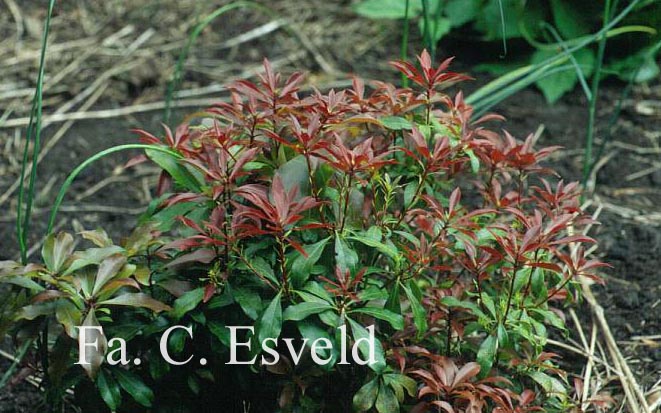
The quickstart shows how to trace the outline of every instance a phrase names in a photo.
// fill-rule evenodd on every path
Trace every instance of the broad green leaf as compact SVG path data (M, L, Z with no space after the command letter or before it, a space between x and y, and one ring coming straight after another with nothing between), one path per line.
M154 393L136 374L124 369L114 369L113 373L119 384L136 402L145 407L151 407L154 399Z
M449 33L452 27L452 22L447 18L442 17L439 19L432 19L429 21L430 25L429 29L433 43L438 43L445 35ZM420 19L418 22L420 33L424 33L424 19Z
M55 310L55 302L51 301L28 305L21 308L17 315L17 319L33 320L38 317L46 315L52 315Z
M210 332L223 344L228 347L231 345L230 339L230 334L229 330L223 322L219 320L212 320L207 323L207 328L208 326Z
M66 299L61 299L56 302L56 319L64 328L67 335L75 340L79 336L75 327L79 326L82 319L82 312L74 303Z
M82 231L79 233L83 238L88 240L92 242L97 246L101 248L105 248L108 247L113 246L113 242L104 229L100 228L94 230L90 230Z
M375 406L379 413L400 413L399 405L398 401L394 392L389 386L382 384L380 387Z
M483 378L490 372L496 357L498 346L498 341L496 337L490 334L481 344L478 351L477 356L477 362L480 366L480 374Z
M335 256L337 265L344 271L348 269L354 269L358 262L358 255L343 238L342 236L338 234L335 239Z
M591 27L588 16L583 13L577 7L577 2L570 0L550 0L555 26L565 40L571 40L590 33Z
M274 273L273 269L270 264L265 261L262 257L253 257L251 260L251 265L257 272L261 276L273 283L275 286L280 285L279 281L276 277Z
M414 181L410 181L406 186L404 190L404 205L408 206L411 205L414 199L419 183ZM416 238L416 242L418 241Z
M349 311L349 313L358 313L365 314L384 321L388 322L394 329L399 330L404 329L404 320L402 316L383 308L371 307L362 307Z
M237 287L231 289L234 299L239 305L247 316L254 320L258 318L259 314L262 310L262 302L260 297L258 293L248 288L244 287Z
M415 280L410 280L409 284L402 286L405 292L410 303L414 318L414 323L418 332L418 336L426 332L428 328L426 311L423 306L419 298L417 297L412 288L418 286L413 286Z
M554 103L563 95L574 88L578 81L578 76L575 70L573 69L551 74L540 79L536 83L537 87L542 91L548 103ZM594 65L594 55L592 51L584 48L572 53L584 76L587 78L591 75ZM532 64L540 63L556 55L555 51L538 50L532 55ZM565 64L571 64L569 61Z
M74 239L69 233L61 232L56 235L52 234L47 236L42 247L42 257L47 268L52 272L56 273L60 271L66 261L72 253L74 247L73 243Z
M40 292L45 290L45 288L37 283L26 276L22 275L15 276L0 276L0 283L13 284L33 291L34 292Z
M333 339L327 331L322 328L315 321L315 323L307 321L303 321L296 323L303 339L307 338L309 343L313 343L316 339L323 338L328 339L332 344ZM333 347L332 349L323 349L317 348L317 353L319 357L325 360L330 357L331 359L329 363L321 367L325 369L332 369L336 362L339 355L337 347Z
M104 370L100 370L96 384L102 398L112 412L116 411L121 406L121 390L117 382L110 373L105 372Z
M149 222L154 222L158 230L163 232L168 231L178 222L175 218L178 216L186 216L197 207L197 202L180 202L165 207L152 214L145 213L139 220L140 225ZM162 201L157 205L162 205Z
M561 381L543 372L539 371L531 371L526 373L545 390L548 394L562 395L566 394L567 390L565 386Z
M299 189L297 195L299 198L310 193L307 161L303 155L298 155L280 166L276 172L281 177L284 188L288 192L295 187Z
M314 297L309 297L309 299L303 297L305 301L320 301L317 298L331 304L334 302L334 298L329 294L327 290L322 287L318 282L314 281L310 281L304 286L303 291L311 294Z
M413 379L403 374L393 373L383 375L385 382L391 385L397 394L398 398L400 402L404 400L404 394L398 389L404 389L411 397L415 397L417 393L417 382Z
M465 153L469 158L472 172L475 174L479 173L480 165L480 161L473 151L473 150L468 149L464 151Z
M523 11L522 9L523 3L518 0L488 0L476 17L475 28L483 33L486 40L501 40L504 34L505 39L508 39L521 36L518 26L518 21ZM501 12L501 5L502 7L502 15ZM505 25L503 26L503 19Z
M159 301L144 293L125 293L119 296L97 303L100 305L112 305L147 308L155 312L168 311L172 310L171 307ZM182 307L177 307L175 314L180 318L180 312L182 311ZM179 300L175 300L175 307L176 305ZM181 315L185 314L188 311L184 311ZM195 292L196 290L190 291Z
M374 349L374 355L376 362L368 365L374 372L381 373L386 367L384 352L381 342L375 336ZM354 339L357 341L364 338L369 340L369 331L359 323L347 317L346 319L350 324ZM370 354L370 346L366 340L363 340L359 343L358 348L364 360L369 360Z
M453 27L459 27L475 19L478 15L482 6L482 0L448 0L444 7L444 12L450 21Z
M199 193L201 192L201 185L200 181L194 174L194 173L172 156L163 152L151 150L146 150L145 153L148 157L163 169L169 173L177 184L191 191Z
M104 334L96 329L89 328L91 329L87 329L86 338L86 343L92 343L97 342L96 348L92 346L85 346L85 355L80 355L78 356L88 363L81 365L91 379L95 379L101 365L104 361L106 352L108 347L108 343ZM100 327L100 324L95 314L95 310L90 310L82 324L83 327Z
M121 254L113 254L102 261L99 266L96 275L92 292L92 295L95 295L111 280L122 270L127 261L125 256Z
M363 290L358 293L360 300L365 302L375 300L388 300L389 296L388 291L384 288L374 285L370 285Z
M62 275L67 275L89 265L97 265L110 256L123 253L124 249L118 246L106 246L108 247L96 248L90 248L84 251L75 252L72 256L73 260Z
M293 261L292 268L292 281L294 281L294 287L304 284L311 272L313 267L320 259L326 246L330 240L330 236L313 244L302 246L306 253L307 257L301 254Z
M384 116L386 117L379 118L379 122L387 129L399 131L400 130L412 130L412 125L410 121L403 117L395 116Z
M195 308L201 303L204 297L204 288L201 287L194 290L187 292L175 300L171 313L172 317L177 320L181 319L182 317Z
M374 404L376 400L379 388L378 378L376 378L363 385L353 397L353 406L355 411L361 412L365 412L371 409Z
M289 306L285 311L283 315L285 320L298 321L302 320L306 318L311 315L316 314L333 309L329 303L325 302L304 302L295 305Z
M392 312L397 314L401 314L401 310L400 287L400 283L396 281L390 290L389 295L385 305L385 308Z
M268 338L272 338L277 339L280 335L282 327L283 316L281 302L281 293L278 293L267 307L257 324L257 335L260 343L262 343Z
M355 240L366 245L375 248L380 252L385 255L394 260L398 257L399 252L394 246L385 244L379 240L375 240L367 237L357 235L347 237L347 239Z

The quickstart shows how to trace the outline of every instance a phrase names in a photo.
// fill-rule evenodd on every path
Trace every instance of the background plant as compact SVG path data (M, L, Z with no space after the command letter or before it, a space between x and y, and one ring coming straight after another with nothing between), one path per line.
M45 326L46 352L40 367L66 379L54 383L60 390L74 386L84 409L100 411L99 396L112 411L183 409L215 402L238 409L247 404L255 411L419 411L531 411L541 406L551 411L567 411L573 404L565 374L544 347L548 328L563 329L562 307L579 296L574 286L578 277L592 277L602 264L584 257L583 245L594 240L570 234L589 222L578 209L578 185L562 183L539 163L556 148L535 149L532 135L523 140L485 128L485 123L501 120L493 114L476 120L460 92L450 97L446 88L468 77L448 71L449 59L437 67L424 51L417 66L402 61L392 64L410 80L414 90L376 81L369 89L357 78L351 89L299 96L300 73L283 80L267 62L258 82L240 81L232 85L233 99L172 130L166 128L162 139L146 131L137 131L148 149L134 163L149 159L163 168L158 193L136 232L118 247L100 231L82 233L97 246L74 253L71 235L50 235L42 252L43 264L3 263L0 280L18 285L29 302L14 330L23 341ZM322 336L339 345L338 328L345 325L353 341L364 336L374 323L379 341L376 363L370 366L339 365L336 351L321 351L319 357L332 359L325 367L314 364L308 349L298 363L284 357L278 366L226 366L230 325L254 325L253 342L279 337L313 340ZM98 363L86 372L71 363L77 356L70 327L80 320L103 325L109 337L123 337L144 363L129 369ZM169 344L175 355L204 354L209 364L172 368L158 355L159 334L175 323L191 326L196 340L174 333Z
M629 82L631 72L640 67L635 82L644 82L655 78L659 73L659 68L654 58L647 53L660 39L656 28L661 27L659 3L654 1L612 2L574 2L563 0L537 1L485 0L388 0L365 0L355 4L354 11L366 17L376 19L417 19L424 45L434 51L439 43L461 43L480 50L483 55L482 60L491 61L474 67L476 71L484 70L497 75L503 75L518 68L543 62L590 36L629 5L636 4L619 26L607 32L607 36L613 47L605 54L603 70L594 70L601 63L599 45L578 50L573 55L574 67L533 80L551 104L579 84L581 77L590 79L595 72L597 76L617 76ZM499 50L499 56L489 50Z

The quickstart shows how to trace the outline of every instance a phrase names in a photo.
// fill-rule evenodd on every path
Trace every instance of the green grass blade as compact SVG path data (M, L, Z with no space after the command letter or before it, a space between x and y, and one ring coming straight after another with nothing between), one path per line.
M557 42L561 47L563 51L568 57L570 59L585 95L589 102L592 98L592 94L585 77L584 72L575 58L572 53L568 53L568 47L555 28L547 23L543 22L542 24L551 34Z
M588 122L586 134L583 163L583 171L582 182L584 189L589 179L592 163L592 155L594 136L596 117L596 110L601 73L607 40L605 33L599 38L597 55L595 67L592 79L591 91L592 95L589 101L588 118ZM606 0L604 7L604 16L603 23L604 29L608 26L610 19L611 11L611 0Z
M410 18L409 14L410 0L405 0L405 13L402 31L402 39L400 53L400 57L402 61L408 61L408 42L410 27ZM409 84L409 80L403 72L401 78L402 87L406 88Z
M41 145L41 132L43 87L45 68L45 60L50 24L55 3L55 0L50 0L43 33L41 49L39 69L35 93L32 104L29 123L26 132L26 140L23 155L20 176L20 186L18 196L17 216L16 223L16 230L22 263L27 264L27 242L35 191L37 168L37 161ZM30 142L33 141L32 158L32 164L28 186L27 199L25 195L25 185L24 180L26 175Z
M236 9L247 8L263 12L271 17L276 16L274 12L264 5L251 1L240 0L226 5L219 8L207 16L198 24L194 28L189 35L188 40L185 46L182 50L177 60L172 78L168 85L166 93L164 119L165 123L169 122L171 114L173 98L182 81L185 63L192 47L203 30L217 18L228 12Z
M77 176L87 167L98 160L106 156L117 152L134 149L147 149L165 153L170 155L180 160L181 155L168 148L145 144L125 144L112 147L97 153L84 161L73 170L67 177L65 181L62 185L53 205L48 222L47 234L50 234L53 230L58 211L69 188Z

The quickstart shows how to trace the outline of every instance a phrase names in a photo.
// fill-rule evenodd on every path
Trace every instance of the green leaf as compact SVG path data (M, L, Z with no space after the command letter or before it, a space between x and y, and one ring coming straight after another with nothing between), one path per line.
M449 19L445 18L438 19L433 19L429 20L430 27L429 29L433 43L438 43L444 36L450 32L452 27L452 23ZM420 19L418 23L419 28L420 32L424 34L424 19Z
M412 203L416 193L418 186L418 182L412 181L407 184L404 190L404 205L408 206Z
M375 405L378 412L381 413L400 413L399 405L398 401L393 390L389 387L385 385L380 385L379 391Z
M374 404L376 400L379 387L378 382L378 378L376 378L363 385L353 397L353 404L354 410L360 412L364 412L370 410Z
M412 125L410 121L403 117L395 116L386 116L378 119L381 124L387 129L399 131L400 130L412 130Z
M320 338L328 339L332 344L333 339L327 331L317 325L319 324L306 321L297 322L298 329L303 339L307 338L310 344ZM335 347L331 349L317 349L317 353L320 358L325 359L331 358L330 362L324 366L320 366L323 368L332 369L336 362L339 355L339 353Z
M397 314L401 314L400 286L400 282L396 282L393 286L389 293L389 296L384 307L388 310Z
M144 293L125 293L114 298L97 303L100 305L114 305L147 308L155 312L168 311L172 310L171 307L159 301ZM189 311L185 311L179 315L183 308L179 307L175 313L179 318ZM175 306L178 301L175 301ZM194 290L188 293L196 291Z
M304 319L311 315L316 314L333 309L329 303L325 302L305 302L290 306L286 309L283 316L285 320L295 321L299 321Z
M0 276L0 283L3 283L15 285L31 290L35 292L40 292L45 290L45 288L34 281L30 279L23 275L18 275L16 276Z
M271 282L275 285L280 285L279 281L275 275L273 269L270 264L265 261L262 257L253 257L251 260L251 264L252 266L258 274Z
M50 271L55 273L59 272L66 261L72 253L74 247L73 242L73 238L69 233L61 232L56 235L52 234L47 236L42 247L42 255L45 265Z
M539 371L531 371L527 374L536 382L548 393L556 395L563 395L567 393L567 389L560 380L554 378L543 372Z
M577 7L577 2L570 0L550 0L555 25L562 37L567 40L574 39L590 33L591 27L588 16L581 12Z
M388 322L394 329L399 330L404 329L404 320L402 316L383 308L371 307L362 307L349 311L349 313L358 313L365 314L384 321Z
M208 326L210 332L223 344L228 347L231 345L230 339L230 334L229 330L223 322L218 320L212 320L207 323L207 328Z
M289 192L293 188L297 186L298 190L297 197L302 197L310 192L309 185L309 179L306 158L302 155L298 155L280 166L276 172L281 178L285 191Z
M356 13L362 16L373 19L403 19L406 15L406 0L365 0L352 7ZM409 3L409 8L408 17L413 18L418 16L422 10L422 0L411 0Z
M518 0L488 0L486 5L482 6L481 10L476 19L475 28L485 34L485 40L501 40L503 36L507 39L521 36L518 26L518 21L522 12L523 3ZM503 10L501 15L501 5ZM503 19L505 24L503 29Z
M427 316L426 311L422 305L420 299L414 293L413 288L418 288L414 284L414 280L410 280L408 286L404 285L402 286L405 292L410 303L414 318L414 323L418 332L418 336L426 332L428 328L427 321Z
M364 236L354 235L346 238L357 241L371 247L376 248L380 252L393 260L397 258L399 254L398 250L394 246L385 244L379 240L375 240Z
M390 384L397 393L401 393L396 389L399 387L406 390L410 397L415 397L417 393L417 382L412 378L402 374L390 373L392 374L385 374L383 377L386 383ZM397 394L398 398L400 402L404 400L403 392L399 398L400 394Z
M354 250L350 248L349 244L338 234L335 239L335 256L337 265L344 271L348 269L353 269L358 262L358 255Z
M479 348L477 355L477 362L480 366L480 375L485 378L491 370L496 357L498 345L498 341L496 337L490 334L482 343Z
M128 393L136 402L145 407L151 407L154 399L154 393L137 375L127 370L121 369L114 369L113 373L122 389Z
M444 7L444 12L450 21L453 27L459 27L475 19L478 15L482 6L482 0L448 0Z
M292 280L294 283L294 287L296 287L304 284L311 272L313 267L320 259L326 246L330 240L330 236L310 245L305 245L303 248L307 255L307 257L301 254L293 261L292 268Z
M578 81L578 76L575 70L566 70L548 75L540 79L536 82L536 86L540 89L549 103L554 103L567 92L572 90L576 85ZM572 53L584 76L587 78L592 74L595 59L592 51L588 49L582 49ZM538 50L532 55L532 63L535 64L542 62L556 55L556 51ZM569 61L564 64L571 64Z
M113 254L102 261L99 265L94 282L92 293L92 295L97 295L108 282L117 276L127 262L127 260L125 256L121 254Z
M51 316L55 310L55 303L52 301L48 301L25 306L21 308L16 316L18 319L33 320L38 317L46 315Z
M95 230L91 230L81 231L79 234L85 239L90 241L100 248L104 248L113 246L113 242L106 232L106 231L101 228Z
M199 305L202 301L204 297L204 288L201 287L194 290L189 291L184 294L175 300L171 313L172 317L177 320L181 319L186 314L191 311Z
M316 302L332 304L334 302L334 298L316 281L310 281L304 286L303 290L295 292L305 301L312 302Z
M143 216L140 217L139 222L141 224L151 221L155 223L157 229L164 232L168 231L178 222L175 218L178 216L186 216L193 210L198 207L198 203L194 202L183 202L177 203L165 207L150 215L147 210ZM160 205L164 202L162 201L156 205Z
M90 248L84 251L74 253L72 257L73 261L62 275L67 275L89 265L97 265L112 255L124 253L124 249L118 246L107 246L109 247L95 248Z
M121 406L121 391L117 381L113 378L111 374L107 373L103 370L101 370L98 375L96 384L102 398L112 412L116 411Z
M170 174L176 183L189 190L200 193L201 191L201 184L197 177L184 165L180 164L179 161L172 156L163 152L151 150L145 150L146 156Z
M82 313L80 309L73 304L70 300L65 299L61 299L56 302L56 319L64 328L67 335L72 338L76 339L78 335L75 327L79 326L82 319Z
M366 328L359 323L347 317L346 320L348 320L352 330L354 340L367 339L360 342L358 346L360 352L364 360L369 360L370 354L370 346L368 342L370 335ZM380 374L386 367L384 352L381 342L375 336L374 349L374 357L377 362L369 364L370 369Z
M248 288L244 287L237 287L232 289L233 296L235 300L239 305L247 316L254 320L258 318L259 314L262 310L262 302L260 297L258 293Z
M85 346L85 353L82 358L88 363L81 365L91 379L95 379L101 365L104 361L108 345L107 339L103 333L95 329L88 329L86 336L87 343L92 343L97 342L96 348L92 346ZM96 317L94 310L88 311L88 313L82 325L84 327L100 327L100 323Z
M474 150L467 149L463 151L465 152L465 153L469 158L472 172L476 175L479 171L480 167L480 161L473 151Z
M283 318L281 303L281 293L278 293L267 307L257 324L256 328L259 341L261 344L268 338L272 338L276 339L280 336Z

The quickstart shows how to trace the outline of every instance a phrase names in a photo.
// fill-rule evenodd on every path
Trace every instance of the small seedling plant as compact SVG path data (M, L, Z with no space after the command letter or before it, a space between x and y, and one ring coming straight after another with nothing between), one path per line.
M576 286L580 276L600 281L596 271L605 264L587 258L584 246L595 241L580 233L591 220L579 209L579 186L565 183L539 163L557 148L535 149L533 135L521 140L499 129L502 118L494 114L475 119L461 92L450 96L447 89L469 77L449 71L451 58L436 66L425 50L416 63L392 62L414 87L400 88L382 81L367 86L358 78L348 90L298 94L303 75L296 73L287 78L273 72L267 59L258 81L241 80L231 86L231 97L158 136L146 131L136 130L146 150L130 163L150 161L162 168L155 198L131 235L117 245L101 229L78 234L94 246L81 250L71 234L50 234L42 249L43 262L24 266L11 261L0 264L0 281L15 285L21 304L13 330L18 341L39 335L47 340L34 364L52 389L75 389L78 401L94 411L194 411L218 403L230 411L287 412L498 412L567 411L576 407L568 376L545 346L550 329L564 332L563 308L580 297ZM103 326L97 351L88 347L89 365L80 366L77 340L80 326ZM110 337L121 337L137 363L108 363L105 353L116 350ZM358 344L356 352L367 364L343 362L343 345ZM165 331L169 357L181 361L195 355L195 361L175 366L164 360L159 349ZM233 358L253 362L240 365L227 362ZM263 342L273 343L266 357ZM310 346L321 339L330 346ZM239 333L232 326L248 327Z

